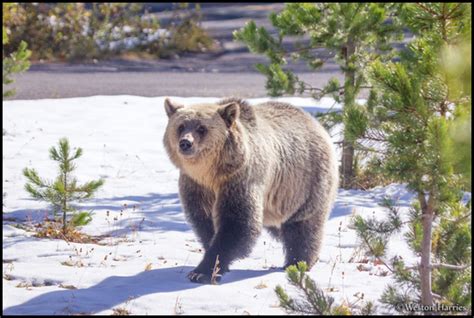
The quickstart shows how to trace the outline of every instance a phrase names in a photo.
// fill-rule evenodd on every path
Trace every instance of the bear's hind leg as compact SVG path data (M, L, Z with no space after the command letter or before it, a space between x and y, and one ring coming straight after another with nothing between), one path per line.
M322 228L325 222L320 222L319 217L316 215L302 221L288 221L282 225L281 232L285 251L286 259L284 269L290 265L295 265L300 261L305 261L308 265L308 270L317 262L319 255L323 233Z
M282 237L281 233L281 229L271 226L273 227L265 227L265 229L269 232L272 237L278 241L281 241Z

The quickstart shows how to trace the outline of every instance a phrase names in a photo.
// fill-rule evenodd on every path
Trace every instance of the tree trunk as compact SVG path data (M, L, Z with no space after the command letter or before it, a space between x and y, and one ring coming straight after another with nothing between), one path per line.
M66 213L67 212L63 211L63 234L66 235Z
M342 186L345 190L346 189L350 188L352 185L354 174L353 170L354 152L354 148L352 144L344 140L343 143L343 147L341 163L342 172L341 170L342 180Z
M433 296L431 286L431 257L432 235L432 225L434 213L433 204L433 197L431 192L427 204L424 193L420 193L418 196L422 211L422 221L423 233L421 255L421 260L419 269L420 273L421 289L421 298L423 306L433 306ZM425 315L429 315L433 312L425 312Z
M343 144L343 148L341 162L342 187L345 189L351 188L353 185L354 171L353 172L354 156L354 143L348 141L344 136ZM344 108L353 106L355 102L355 98L354 94L355 88L355 75L354 71L346 71L344 75L345 75L344 94ZM342 51L345 61L346 67L350 68L349 67L349 63L352 56L355 52L355 46L352 39L350 37Z
M67 212L67 175L65 171L63 177L64 181L64 187L65 191L62 203L63 217L63 234L66 235L67 230L66 226L67 218L66 214Z

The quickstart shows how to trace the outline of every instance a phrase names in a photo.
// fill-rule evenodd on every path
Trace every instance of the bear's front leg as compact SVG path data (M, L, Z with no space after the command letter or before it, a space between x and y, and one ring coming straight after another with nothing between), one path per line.
M201 242L205 250L209 248L211 240L215 234L211 215L214 199L214 193L198 184L185 174L181 173L179 180L180 199L183 207L186 219L191 225L200 242Z
M227 271L229 266L234 260L245 257L249 254L261 231L262 225L262 206L255 191L250 187L240 184L229 184L222 189L218 195L214 210L216 233L211 242L210 247L206 251L202 261L188 276L191 281L199 283L211 283L218 282L223 273ZM216 259L219 261L216 267Z

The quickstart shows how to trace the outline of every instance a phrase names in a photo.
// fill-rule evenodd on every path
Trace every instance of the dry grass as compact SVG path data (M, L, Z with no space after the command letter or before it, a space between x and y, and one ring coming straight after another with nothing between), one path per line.
M174 308L174 314L176 315L180 315L184 314L184 312L182 308L182 305L179 299L179 296L177 296Z
M219 274L218 274L220 270L219 263L220 265L219 259L219 255L217 255L215 264L213 270L213 271L211 275L211 284L216 285L217 285L220 280L221 276L223 275Z
M92 236L79 232L75 228L71 227L67 227L65 233L63 232L62 223L56 220L46 220L42 223L38 223L35 227L35 237L42 238L58 239L62 239L69 243L71 242L76 243L93 243L91 244L105 245L100 243L104 236Z
M65 266L74 267L84 267L85 265L80 259L75 261L74 262L70 256L70 259L66 261L61 262L61 265Z
M119 308L121 307L112 309L113 312L112 315L120 315L118 316L125 315L129 315L131 314L130 311L124 308Z
M78 288L72 285L68 285L60 284L58 287L66 289L75 290Z
M257 289L263 289L268 287L264 282L261 282L253 288Z

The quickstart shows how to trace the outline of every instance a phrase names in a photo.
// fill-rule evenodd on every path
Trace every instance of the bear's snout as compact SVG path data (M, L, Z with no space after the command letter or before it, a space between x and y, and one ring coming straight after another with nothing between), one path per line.
M193 144L190 140L186 139L181 139L179 143L179 147L181 151L182 152L186 154L187 153L190 151L193 145Z

